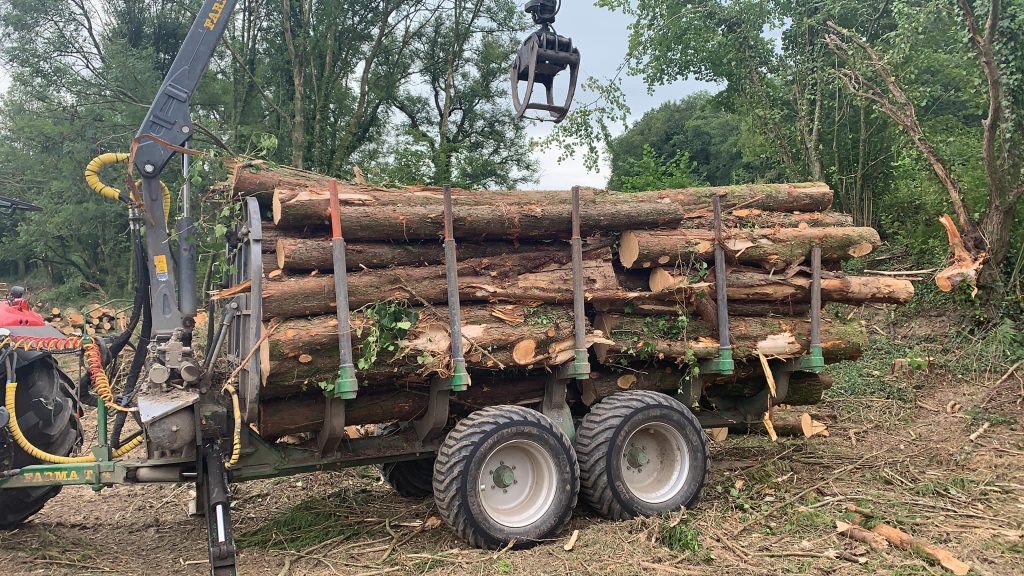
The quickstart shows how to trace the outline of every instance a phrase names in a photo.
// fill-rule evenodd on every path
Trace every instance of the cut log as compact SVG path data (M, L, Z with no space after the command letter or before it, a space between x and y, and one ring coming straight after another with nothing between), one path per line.
M567 303L572 301L570 256L562 251L555 251L466 260L459 263L461 299L466 302L507 301L549 303ZM349 301L353 309L384 300L407 300L414 304L438 304L447 302L446 274L443 266L405 267L382 270L366 270L349 275ZM333 275L306 277L293 277L265 283L263 293L264 319L297 317L333 313L336 308ZM584 285L587 290L614 292L618 286L607 249L588 252L584 265Z
M903 304L907 302L914 296L914 287L910 281L891 278L860 276L847 276L831 272L832 277L822 279L822 300L849 304L876 303ZM803 274L788 277L757 272L733 270L728 274L727 295L730 301L805 302L810 300L811 277ZM650 288L655 293L678 293L683 299L694 290L685 277L677 276L662 267L651 271ZM713 277L701 285L713 285Z
M542 307L526 309L518 306L498 306L476 305L462 308L462 328L464 356L469 367L477 370L526 369L557 366L573 359L573 322L570 310L564 307ZM289 320L279 325L269 338L269 366L265 395L280 396L333 379L338 369L338 321L333 315L307 319ZM408 376L405 380L424 380L435 375L448 376L451 370L449 323L446 311L415 309L406 314L411 326L394 350L380 350L369 378L376 380L392 381ZM368 343L370 321L358 313L353 320L353 344L358 358ZM511 323L504 319L519 316L523 321ZM592 343L598 336L590 333L587 339Z
M724 194L726 205L749 204L751 208L778 211L811 211L828 209L833 194L825 184L806 185L768 185L686 189L627 194L588 189L581 202L583 229L586 235L632 229L673 228L680 226L699 228L707 227L707 216L694 210L706 210L713 194ZM549 239L566 236L571 230L570 192L460 191L454 196L455 237L469 239ZM348 186L343 189L341 199L346 238L353 240L412 240L438 238L443 228L442 196L435 191L404 190L400 193ZM276 225L287 228L322 228L329 225L329 199L324 190L276 188L273 202L273 220Z
M916 553L937 563L957 576L966 576L971 570L971 566L955 557L950 551L934 545L920 538L916 538L903 531L883 523L877 524L871 528L872 532L879 535L894 546L903 550L912 550Z
M844 228L792 228L765 230L729 229L723 235L723 245L726 255L731 261L757 265L770 270L780 270L809 259L812 247L821 245L823 261L836 261L867 255L881 243L878 233L872 228ZM680 265L685 267L696 261L706 261L714 258L715 242L714 232L707 230L673 230L669 231L627 231L621 235L619 246L619 259L624 267L637 269Z
M439 265L444 263L443 245L439 242L397 243L380 242L368 243L347 243L346 259L349 271L407 266ZM315 239L285 235L277 240L275 267L292 272L301 272L314 270L333 271L333 257L330 238ZM540 243L525 246L499 242L468 243L458 246L458 256L460 260L484 258L521 253L569 253L569 244L562 242Z
M771 411L771 423L774 433L779 436L794 437L807 437L807 431L804 421L808 418L814 422L825 424L834 420L831 415L819 412L808 412L800 410L780 409L773 407ZM729 432L743 434L761 434L766 433L766 427L761 423L738 423L729 425Z
M427 406L429 389L425 386L401 387L381 385L362 388L356 400L346 401L346 425L359 425L412 420L422 415ZM452 395L452 411L456 414L464 414L488 406L508 404L531 405L540 403L543 399L546 377L524 377L520 374L497 372L473 375L473 384L467 391ZM290 434L317 430L322 426L324 411L324 396L320 393L315 392L296 397L271 399L261 405L259 430L262 437L271 439ZM637 388L668 392L677 388L681 375L677 372L664 372L649 379L642 377L638 378ZM621 390L616 383L620 375L594 372L589 381L596 393L607 395ZM571 399L575 401L575 390L570 390Z
M678 317L638 317L614 314L599 314L594 321L594 327L616 343L611 345L597 344L594 349L598 361L607 365L665 361L681 363L716 357L719 352L717 328L703 321L691 320L685 323ZM734 358L739 360L757 357L758 352L770 358L795 358L807 352L809 346L810 320L787 318L730 318L730 334ZM823 320L821 327L822 349L827 361L833 361L859 357L866 343L866 332L859 322Z

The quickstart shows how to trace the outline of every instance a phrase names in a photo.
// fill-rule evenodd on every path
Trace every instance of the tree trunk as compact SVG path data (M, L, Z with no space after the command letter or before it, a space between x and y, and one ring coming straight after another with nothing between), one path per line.
M444 263L444 249L441 242L401 243L377 242L373 243L348 243L346 247L346 260L349 271L408 266L439 265ZM276 266L290 272L321 271L333 271L332 243L329 238L307 238L292 236L283 236L276 241ZM459 260L484 258L515 254L520 252L535 253L558 253L569 254L569 245L563 242L541 243L522 246L500 242L466 243L458 246L457 251Z
M765 185L738 187L672 190L632 194L588 191L581 203L583 229L587 235L641 228L704 227L707 222L707 208L713 193L725 193L725 207L743 205L748 209L780 211L811 211L828 209L833 192L825 185ZM455 233L458 238L479 239L548 239L567 236L571 229L571 205L569 192L460 192L455 197ZM412 240L438 238L443 230L442 200L436 191L409 189L398 193L363 187L346 186L341 195L346 238L354 240ZM275 225L289 228L322 228L329 225L329 198L319 190L292 190L279 188L274 192L273 211Z
M552 252L525 253L459 262L460 292L463 302L530 301L565 304L572 301L570 254L556 251ZM403 267L382 270L367 270L350 274L348 280L350 306L353 310L372 303L388 300L407 300L414 304L440 304L448 301L445 266ZM336 307L333 274L303 277L292 277L264 283L263 292L264 318L288 318L333 313ZM617 293L618 285L607 248L586 252L583 271L585 290L603 293Z
M529 308L511 305L487 306L465 306L462 310L463 351L468 367L477 370L529 369L558 366L574 358L572 313L564 307L545 307ZM265 395L280 396L333 380L338 371L338 321L333 315L285 321L268 337L268 366L263 366L266 376ZM367 376L361 369L358 376L367 381L422 381L437 375L446 376L451 374L449 323L447 313L426 309L414 309L408 316L413 325L393 350L381 349ZM372 342L369 320L360 315L353 319L353 346L358 359ZM592 342L595 336L588 333L588 340Z
M407 387L381 386L361 390L357 399L346 402L346 425L359 425L414 420L425 412L428 400L428 388L420 386ZM474 375L473 385L465 392L452 394L452 412L463 415L483 407L508 404L529 405L539 404L543 399L546 377L524 377L518 374L497 373L489 375ZM259 427L260 435L264 438L273 439L289 434L318 430L322 426L324 410L324 396L315 392L297 397L269 400L262 405ZM639 376L634 388L660 391L670 393L677 389L680 375L677 371L662 372ZM616 383L621 375L594 372L586 383L601 396L591 402L621 390ZM575 390L570 387L569 399L574 402L578 399Z
M872 303L891 304L904 304L914 296L914 286L910 281L885 277L847 276L831 272L832 277L822 278L822 300L827 301L854 304ZM795 302L809 302L812 279L805 274L789 276L734 270L728 273L727 296L730 301ZM688 279L673 274L662 268L655 268L650 274L650 289L668 300L673 293L682 301L695 290L686 286ZM713 287L714 279L713 275L705 281Z
M821 246L823 260L836 261L864 256L881 244L878 233L872 228L845 228L822 228L758 230L730 229L723 234L723 242L726 255L731 261L758 265L770 270L777 270L809 260L812 246ZM674 230L670 231L627 231L621 235L619 246L619 259L624 267L637 269L679 264L685 266L694 261L704 261L715 258L715 233L709 230Z
M607 365L628 365L646 362L673 361L681 364L715 357L720 353L717 327L706 322L692 319L681 323L679 317L639 317L614 314L598 314L593 325L616 344L596 344L594 350L598 361ZM809 347L810 320L789 318L730 318L730 338L736 360L756 359L759 352L770 358L795 358L807 352ZM859 358L866 343L866 333L859 323L824 319L821 326L822 349L827 361Z

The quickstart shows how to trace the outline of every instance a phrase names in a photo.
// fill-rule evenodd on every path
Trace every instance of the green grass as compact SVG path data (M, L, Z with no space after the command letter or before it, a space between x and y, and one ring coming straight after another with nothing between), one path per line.
M696 554L701 550L700 535L699 531L686 523L681 522L673 526L666 523L662 530L662 541L665 546L673 551L682 552L687 552L691 554Z
M501 575L509 575L514 573L513 564L507 559L500 559L494 563L495 573Z
M844 361L828 366L826 372L835 378L833 387L826 392L826 398L831 399L858 397L882 398L905 403L913 402L915 395L912 386L905 377L893 377L891 373L894 360L901 358L919 358L926 355L911 347L882 337L872 337L869 341L862 358L854 361Z

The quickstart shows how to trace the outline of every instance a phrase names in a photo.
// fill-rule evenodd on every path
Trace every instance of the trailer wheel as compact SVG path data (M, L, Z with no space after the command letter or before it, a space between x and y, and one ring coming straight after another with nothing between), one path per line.
M52 359L43 358L17 369L18 386L15 403L19 425L26 438L39 449L62 456L70 455L78 443L80 435L72 397L73 383L60 371ZM41 510L45 503L60 492L60 486L0 490L0 529L13 529ZM26 453L19 446L12 446L12 469L43 463ZM4 392L0 389L0 400L4 400Z
M398 494L406 498L423 499L433 494L433 482L434 458L417 460L403 461L381 465L380 472L384 478Z
M639 516L652 516L695 506L705 485L710 467L710 460L707 440L695 416L681 403L666 395L649 391L629 391L615 394L598 403L584 419L578 431L576 445L581 471L581 490L588 503L605 517L618 520Z
M579 493L579 467L570 441L562 430L543 414L520 406L496 406L477 411L461 421L448 435L437 455L433 478L435 501L441 516L458 535L475 547L494 549L506 546L514 540L516 547L528 547L557 533L570 519Z

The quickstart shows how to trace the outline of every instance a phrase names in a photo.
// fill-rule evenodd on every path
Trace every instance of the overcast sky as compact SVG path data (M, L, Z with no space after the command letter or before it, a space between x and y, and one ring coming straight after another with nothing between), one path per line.
M571 36L582 53L580 85L592 76L607 79L613 77L623 61L628 45L627 31L628 19L619 13L614 13L594 6L592 0L565 0L556 27L560 34ZM539 189L564 189L576 185L605 186L608 176L607 167L599 173L587 173L580 159L571 159L559 165L556 150L538 154L540 169L535 187ZM669 86L660 87L650 96L641 78L622 75L623 85L629 106L636 117L668 100L678 99L701 89L714 90L714 85L693 81L681 81ZM553 125L549 123L537 123L528 130L531 136L542 137L550 133ZM5 91L9 83L8 73L0 66L0 94ZM587 94L578 95L577 101L587 101Z

